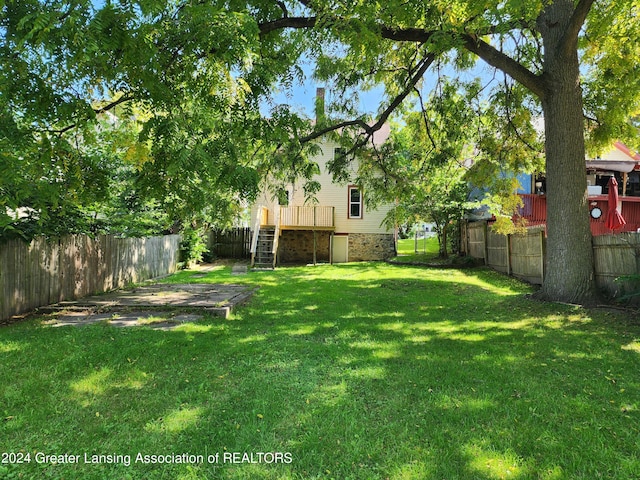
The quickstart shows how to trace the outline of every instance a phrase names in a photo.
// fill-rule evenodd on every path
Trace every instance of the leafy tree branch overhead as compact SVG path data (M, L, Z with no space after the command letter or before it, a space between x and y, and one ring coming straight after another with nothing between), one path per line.
M563 267L549 270L541 294L542 298L583 302L596 297L586 200L585 155L585 136L596 149L618 137L638 146L638 136L630 120L638 111L640 90L636 70L637 51L630 52L623 60L608 39L612 33L603 26L612 25L628 50L638 45L638 6L634 1L606 2L561 0L530 2L519 1L495 3L482 1L412 2L391 1L379 6L363 2L329 2L306 0L299 16L287 15L262 25L265 32L279 28L311 30L324 41L313 49L318 66L316 73L320 79L332 82L337 92L383 83L391 104L407 87L417 56L434 55L441 62L451 62L461 70L473 65L473 54L519 83L526 93L519 91L520 106L530 111L529 119L542 112L545 119L545 145L548 200L548 252L551 263ZM499 150L487 154L505 154L504 137L497 135L494 143ZM613 66L625 83L610 81ZM519 123L523 116L509 114L509 126ZM599 119L585 130L584 116ZM344 113L350 105L347 99L339 105ZM525 137L516 130L516 137ZM484 140L485 148L492 143Z
M492 84L484 99L506 98L508 123L490 138L488 123L478 125L480 151L512 159L518 137L536 149L529 139L531 119L544 114L548 209L548 253L551 263L564 268L549 270L540 296L563 301L587 301L595 292L587 210L584 164L585 144L596 149L618 138L636 147L640 143L632 120L640 111L639 37L638 3L634 0L549 0L490 2L482 0L389 1L382 3L316 0L164 2L154 0L95 3L89 1L5 2L0 26L2 59L2 149L9 176L3 178L2 203L15 208L27 198L44 207L56 194L56 182L44 182L41 195L21 195L28 189L12 171L26 167L37 178L44 165L57 164L59 178L67 177L83 156L84 144L73 139L89 138L96 120L95 101L112 102L116 95L126 95L136 107L148 112L136 141L149 150L137 158L147 194L156 195L161 203L181 216L207 203L207 191L226 191L231 199L253 192L264 172L287 169L294 175L314 172L308 164L306 144L330 130L358 135L355 146L365 146L372 133L391 113L410 108L410 97L446 66L458 73L473 69L478 59L512 79ZM274 95L305 79L301 60L314 64L314 79L330 86L333 101L327 105L327 117L314 125L274 99ZM385 94L377 119L366 118L358 109L358 92L382 84ZM157 179L167 195L150 187ZM79 176L78 192L86 188ZM474 109L481 100L468 103ZM54 155L39 155L46 149Z
M0 140L4 158L0 195L0 228L8 229L15 225L14 213L27 207L41 224L56 222L52 211L69 212L85 209L95 214L96 198L84 199L86 192L116 190L114 176L101 176L101 186L81 172L89 168L93 143L105 141L105 132L130 128L131 135L123 135L100 155L118 151L123 168L134 170L131 187L152 201L168 214L166 225L157 225L160 230L171 227L177 220L225 224L237 211L241 199L251 198L257 190L261 172L268 170L284 144L298 143L292 168L299 170L308 149L295 140L309 132L308 125L285 107L278 107L265 119L259 110L274 83L298 74L293 62L285 57L298 55L279 48L273 40L260 42L255 19L245 11L234 12L219 4L194 1L172 6L164 2L6 2L0 19L2 80Z

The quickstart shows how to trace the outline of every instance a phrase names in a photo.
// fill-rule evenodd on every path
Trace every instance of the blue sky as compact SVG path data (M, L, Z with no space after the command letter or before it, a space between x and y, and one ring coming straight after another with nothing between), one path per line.
M314 80L312 74L312 68L309 64L303 67L306 77L304 83L294 85L290 92L283 92L276 94L275 101L279 104L287 104L297 111L302 113L311 118L314 116L316 90L319 86L326 88L326 98L329 103L332 99L332 93L330 87ZM494 75L494 69L480 60L473 69L467 72L456 72L450 67L444 67L441 73L452 78L460 78L464 80L471 80L477 77L481 78L484 84L491 81ZM359 91L360 103L360 111L375 116L379 110L382 102L386 100L383 87L378 87L368 91ZM429 70L424 78L422 91L425 99L436 85L436 74ZM503 81L501 72L496 78L497 81Z
M311 118L315 117L314 116L316 90L321 87L326 89L325 97L328 102L332 100L332 93L328 87L321 82L314 81L309 75L303 84L293 86L291 92L283 93L278 93L275 97L275 101L279 104L288 104L295 110L302 113ZM370 91L360 92L360 110L366 113L375 114L384 98L384 89L380 87Z

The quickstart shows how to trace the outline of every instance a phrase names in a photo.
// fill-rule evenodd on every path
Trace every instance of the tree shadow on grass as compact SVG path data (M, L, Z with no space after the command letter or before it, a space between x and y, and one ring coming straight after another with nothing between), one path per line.
M142 453L291 452L291 464L165 465L103 466L31 465L22 471L54 476L158 478L470 478L629 478L638 464L638 409L640 350L625 348L640 337L640 330L634 326L614 327L606 319L567 306L543 304L525 299L511 283L484 272L439 278L417 272L410 279L395 270L362 265L330 271L307 274L296 268L281 275L231 321L215 319L168 332L100 326L52 331L26 328L4 331L0 350L6 382L1 386L10 419L0 427L9 446L55 453L86 448L96 452ZM26 362L28 351L39 352Z

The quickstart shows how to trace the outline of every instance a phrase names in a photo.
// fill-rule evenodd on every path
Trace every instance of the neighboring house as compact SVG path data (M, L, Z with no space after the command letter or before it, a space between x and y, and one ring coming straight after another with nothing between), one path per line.
M319 164L321 174L313 179L321 183L321 189L315 196L317 203L306 202L301 185L291 185L288 190L288 205L279 205L270 193L264 192L251 208L251 226L253 230L252 259L256 266L268 267L288 263L343 262L385 260L396 254L396 232L381 225L390 207L385 205L374 210L367 207L366 192L362 192L356 185L350 182L343 184L334 183L326 164L340 152L340 145L324 136L318 143L321 152L314 160ZM388 137L389 129L384 127L373 139L377 142L383 142Z
M621 142L616 142L610 150L596 158L585 158L585 165L587 177L591 230L593 235L600 235L613 233L606 228L605 221L608 210L608 183L611 176L615 177L618 183L619 197L618 209L627 222L625 226L615 232L634 232L640 230L640 155L632 151ZM529 226L546 224L546 179L543 173L535 177L531 175L520 180L523 187L520 193L524 203L519 215L527 220Z
M625 196L640 196L640 154L634 152L621 142L616 142L609 151L595 158L585 157L585 163L590 195L607 194L606 190L609 178L615 176L620 187L620 195ZM519 193L545 193L546 181L544 174L536 176L526 175L518 177L523 188Z

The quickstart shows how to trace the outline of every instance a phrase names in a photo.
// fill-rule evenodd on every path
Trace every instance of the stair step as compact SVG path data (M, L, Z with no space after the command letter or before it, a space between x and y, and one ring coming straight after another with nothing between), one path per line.
M258 233L256 249L253 266L254 269L267 270L273 270L274 268L273 264L274 260L273 248L275 241L275 228L270 228L266 229L262 228Z

